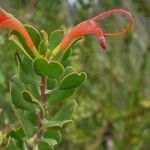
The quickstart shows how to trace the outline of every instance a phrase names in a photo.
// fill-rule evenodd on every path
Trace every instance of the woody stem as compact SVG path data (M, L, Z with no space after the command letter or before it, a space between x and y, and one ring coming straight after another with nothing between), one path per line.
M46 102L46 92L45 94L46 90L46 84L47 78L45 77L41 77L40 88L40 94L41 92L40 98L40 102L44 109ZM34 140L34 143L36 143L42 138L43 132L43 123L44 119L45 115L44 117L44 111L43 113L42 108L39 113L39 125L37 133Z

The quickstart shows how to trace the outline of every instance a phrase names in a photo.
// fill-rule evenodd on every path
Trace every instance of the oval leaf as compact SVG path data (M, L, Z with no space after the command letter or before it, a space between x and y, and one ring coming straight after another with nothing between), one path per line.
M77 106L77 102L74 100L68 103L58 112L56 114L51 120L52 121L62 121L71 119L72 116Z
M44 113L44 109L40 102L33 97L33 95L31 95L31 93L25 90L22 92L22 93L24 100L25 100L30 103L33 104L35 104L39 106L43 113Z
M55 61L51 61L48 65L49 69L48 70L48 76L52 78L57 78L63 75L64 73L64 67L59 63Z
M23 110L27 110L33 112L35 112L35 110L32 104L29 103L23 99L22 92L24 89L24 88L17 76L18 75L14 76L13 76L10 81L10 88L12 101L15 107L17 107Z
M63 75L64 73L64 67L59 63L55 61L48 62L48 61L43 58L36 58L33 63L33 66L36 73L41 76L47 76L51 78L55 78L54 79L59 77Z
M64 36L63 34L63 30L59 29L57 30L56 30L51 33L50 39L49 42L50 40L49 47L50 45L50 50L52 50L60 43Z
M14 56L15 56L18 66L18 73L20 80L24 83L28 84L33 85L33 83L37 84L38 79L39 81L39 75L38 77L36 73L35 75L35 73L32 66L32 62L28 57L24 57L23 60L20 58L19 54L16 53Z
M17 115L18 118L22 127L24 132L27 137L29 137L33 136L33 135L35 131L34 127L30 121L29 121L27 117L22 114L18 112Z
M33 63L33 67L35 71L35 73L39 75L40 76L46 76L47 74L48 66L48 62L43 58L36 58Z
M69 125L67 124L74 122L72 120L68 120L58 121L47 121L47 119L44 123L44 128L47 129L60 129L65 127L63 126Z
M64 77L69 74L72 73L77 73L77 71L71 66L67 66L66 68L65 66L65 71L63 77Z
M60 91L61 90L74 89L82 85L85 81L87 77L86 73L83 72L79 74L75 73L73 73L69 74L63 78L59 86Z
M43 133L43 137L47 139L55 139L59 144L61 141L61 136L60 131L49 129L47 130Z
M46 104L50 105L54 104L53 105L59 102L64 100L65 99L69 98L70 97L74 94L75 90L74 89L68 90L62 90L56 89L58 90L53 91L48 99L48 103Z

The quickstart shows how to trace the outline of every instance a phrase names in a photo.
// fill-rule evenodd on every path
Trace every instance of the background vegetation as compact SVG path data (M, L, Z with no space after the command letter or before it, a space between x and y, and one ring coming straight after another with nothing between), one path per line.
M88 81L80 89L76 96L79 106L77 111L74 116L75 124L70 124L63 134L63 140L59 146L55 149L62 150L93 150L106 149L106 145L110 150L114 149L143 150L148 150L150 147L150 119L149 115L150 111L150 68L149 70L150 62L150 27L149 29L150 21L150 1L146 0L110 0L42 0L0 0L0 5L10 12L21 21L32 25L39 29L44 29L50 33L55 29L62 28L67 32L74 25L103 11L114 8L123 8L130 11L134 18L134 25L133 32L123 37L107 39L107 52L103 51L99 46L95 36L89 36L77 44L72 56L68 63L72 64L77 70L84 70L88 76ZM12 123L16 121L16 118L12 108L9 92L9 78L15 73L16 69L13 57L13 52L8 41L8 30L1 28L0 31L0 110L0 129L7 128ZM102 22L104 29L108 31L117 31L122 28L125 23L124 18L117 16Z

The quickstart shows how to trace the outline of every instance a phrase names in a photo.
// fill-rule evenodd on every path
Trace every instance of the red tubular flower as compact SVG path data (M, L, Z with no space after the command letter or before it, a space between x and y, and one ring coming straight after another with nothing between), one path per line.
M90 34L96 34L98 37L100 44L102 47L103 48L105 49L106 47L106 43L103 32L100 26L98 26L98 25L95 21L91 20L86 20L88 21L84 21L75 26L64 38L60 44L61 49L63 49L67 47L72 41L73 40L76 38L80 37L81 35Z
M133 24L133 20L131 15L128 11L121 9L114 9L102 13L93 18L90 19L82 22L75 26L64 38L61 42L54 50L52 53L54 55L58 54L60 52L64 49L68 47L73 41L74 40L79 37L86 34L95 34L98 38L100 44L103 49L107 48L106 47L106 43L105 36L115 36L122 35L128 32L131 28ZM121 14L128 18L129 23L127 27L127 28L120 32L112 33L103 33L101 26L100 26L95 22L101 19L102 19L114 14Z
M31 50L36 57L38 54L38 53L32 40L30 36L25 28L22 23L21 23L15 18L10 14L0 7L0 26L9 28L10 29L14 30L20 33L24 38L28 46Z

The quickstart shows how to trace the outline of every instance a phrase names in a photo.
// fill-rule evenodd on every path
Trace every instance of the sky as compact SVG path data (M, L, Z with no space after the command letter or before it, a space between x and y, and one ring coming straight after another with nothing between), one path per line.
M71 5L75 3L76 0L68 0L69 4L71 4Z

